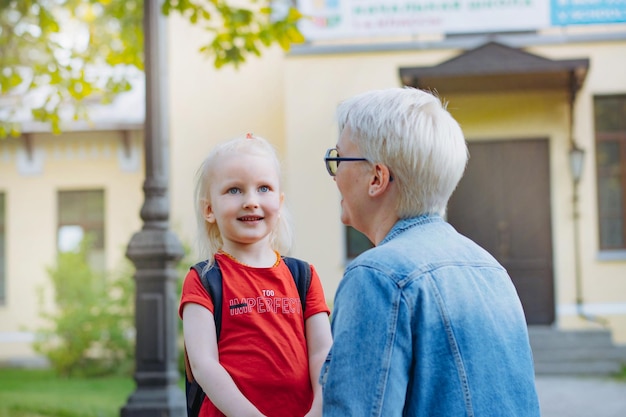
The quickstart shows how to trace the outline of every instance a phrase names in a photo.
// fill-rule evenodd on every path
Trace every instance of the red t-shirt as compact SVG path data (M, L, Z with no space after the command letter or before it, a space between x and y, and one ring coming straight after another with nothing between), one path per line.
M267 417L294 417L303 416L309 411L313 397L310 380L304 322L299 294L287 265L282 260L277 267L259 268L245 266L219 253L214 256L221 269L223 285L221 334L218 343L220 363L227 370L242 393ZM213 312L214 307L195 270L191 269L185 278L179 310L181 318L184 305L189 302L201 305ZM311 284L307 293L304 319L321 312L329 313L320 279L312 265ZM206 398L201 408L199 417L215 417L224 415Z

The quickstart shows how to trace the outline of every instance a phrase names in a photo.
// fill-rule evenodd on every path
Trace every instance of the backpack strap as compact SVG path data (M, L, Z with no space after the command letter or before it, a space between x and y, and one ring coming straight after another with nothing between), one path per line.
M221 331L222 297L222 274L216 261L208 270L204 271L208 261L205 260L192 266L199 276L202 284L208 293L214 304L214 310L213 314L216 328L216 335L218 339ZM198 417L200 409L206 395L193 376L185 347L185 365L186 377L185 381L187 401L187 417Z
M300 297L303 314L306 308L306 298L311 282L311 269L309 264L305 261L295 258L283 256L283 259L290 271L294 280Z
M206 260L196 264L192 267L198 274L202 284L208 293L214 305L214 309L213 313L216 330L216 339L219 340L221 331L222 313L222 276L221 271L217 262L214 262L209 269L205 271L205 268L208 262Z

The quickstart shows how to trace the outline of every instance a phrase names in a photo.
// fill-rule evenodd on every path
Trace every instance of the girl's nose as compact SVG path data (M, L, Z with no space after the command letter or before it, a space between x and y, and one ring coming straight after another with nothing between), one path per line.
M259 207L258 201L254 198L253 197L249 197L244 201L243 206L244 209L257 208Z

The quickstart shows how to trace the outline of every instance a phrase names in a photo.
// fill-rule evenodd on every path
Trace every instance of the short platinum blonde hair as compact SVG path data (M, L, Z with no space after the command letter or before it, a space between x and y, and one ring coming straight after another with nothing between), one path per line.
M221 174L218 170L213 169L224 155L239 154L256 155L268 158L275 168L280 182L279 192L282 192L282 184L281 165L276 150L266 139L250 134L221 143L212 149L199 168L196 175L195 196L195 211L197 226L197 239L198 251L201 258L209 260L209 266L213 263L215 254L222 248L223 244L221 233L217 224L207 222L204 215L204 209L210 198L210 189L214 179ZM283 200L277 225L271 233L270 240L273 249L284 254L288 253L293 243L293 228L288 210Z
M397 214L400 219L425 214L444 214L449 199L461 178L468 160L468 150L463 133L459 125L446 109L446 105L437 96L425 91L408 87L369 91L341 102L337 109L337 116L340 134L345 128L350 127L352 140L364 157L373 162L385 164L390 170L400 194L397 204Z

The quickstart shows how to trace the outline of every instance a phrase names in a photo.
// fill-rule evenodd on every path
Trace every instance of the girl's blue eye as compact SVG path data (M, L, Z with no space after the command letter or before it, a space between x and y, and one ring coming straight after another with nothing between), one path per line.
M270 190L271 189L267 186L261 186L260 188L259 186L259 191L265 193L265 192L269 192Z
M228 195L229 194L235 194L239 193L239 189L234 187L227 190Z

